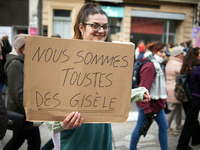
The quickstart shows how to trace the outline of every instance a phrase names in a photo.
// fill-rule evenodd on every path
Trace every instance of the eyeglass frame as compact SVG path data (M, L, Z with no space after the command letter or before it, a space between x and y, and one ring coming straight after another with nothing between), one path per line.
M107 24L105 24L101 26L99 23L94 23L88 24L90 23L84 23L84 25L90 25L91 26L93 31L98 32L101 28L105 31L104 32L108 32L110 30L110 26ZM98 30L95 30L93 26L96 24L100 26L99 27ZM106 25L107 25L108 29L107 27L107 30L104 30L103 26L104 27Z

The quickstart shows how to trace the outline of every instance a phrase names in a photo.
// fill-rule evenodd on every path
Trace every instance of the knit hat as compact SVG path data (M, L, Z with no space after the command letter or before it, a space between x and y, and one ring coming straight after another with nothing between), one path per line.
M19 49L23 47L25 44L25 36L28 34L19 34L15 36L13 44L15 49L18 51L19 51Z
M176 57L178 55L182 53L184 53L183 49L179 47L173 47L170 53L172 57L173 56Z

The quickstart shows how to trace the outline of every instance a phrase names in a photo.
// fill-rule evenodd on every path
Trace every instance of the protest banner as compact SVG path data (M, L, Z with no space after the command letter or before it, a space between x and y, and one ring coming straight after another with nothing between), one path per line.
M99 42L69 39L52 38L33 36L26 36L25 50L26 49L24 68L24 105L28 122L29 121L63 121L66 116L73 111L77 111L80 112L86 123L121 122L126 122L130 110L131 90L134 52L135 44L124 44L105 42Z

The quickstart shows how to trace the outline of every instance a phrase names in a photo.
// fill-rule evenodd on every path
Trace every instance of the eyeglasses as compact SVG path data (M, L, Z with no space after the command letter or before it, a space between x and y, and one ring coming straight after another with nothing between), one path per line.
M98 32L100 30L101 26L105 32L108 32L110 28L108 24L105 24L102 26L99 24L98 23L90 24L85 23L85 25L90 25L91 26L93 31Z

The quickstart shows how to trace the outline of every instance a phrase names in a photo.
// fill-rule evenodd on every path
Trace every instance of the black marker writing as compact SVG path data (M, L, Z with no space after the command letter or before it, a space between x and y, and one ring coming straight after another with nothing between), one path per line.
M35 53L32 59L32 62L35 58L37 62L38 60L38 62L44 60L42 61L47 62L51 61L55 63L60 61L60 63L62 63L67 61L71 58L66 54L67 50L68 49L64 50L56 50L58 49L53 50L52 48L48 48L48 49L41 50L39 46L38 49ZM64 60L60 60L62 55L63 56L66 58Z
M65 72L65 76L63 81L63 85L64 87L67 82L70 85L84 86L85 87L90 86L90 85L94 87L94 88L98 86L99 87L108 87L112 85L112 80L111 80L113 73L109 73L109 74L99 72L89 73L76 72L74 68L66 68L68 69L63 69L62 72Z
M36 101L37 107L41 107L39 106L45 107L43 106L47 107L48 107L48 106L52 108L52 107L56 108L55 107L59 106L61 102L60 101L57 97L59 94L60 93L53 94L53 97L52 94L53 93L49 92L45 93L44 96L38 91L36 91ZM51 105L48 104L52 103L51 104Z

